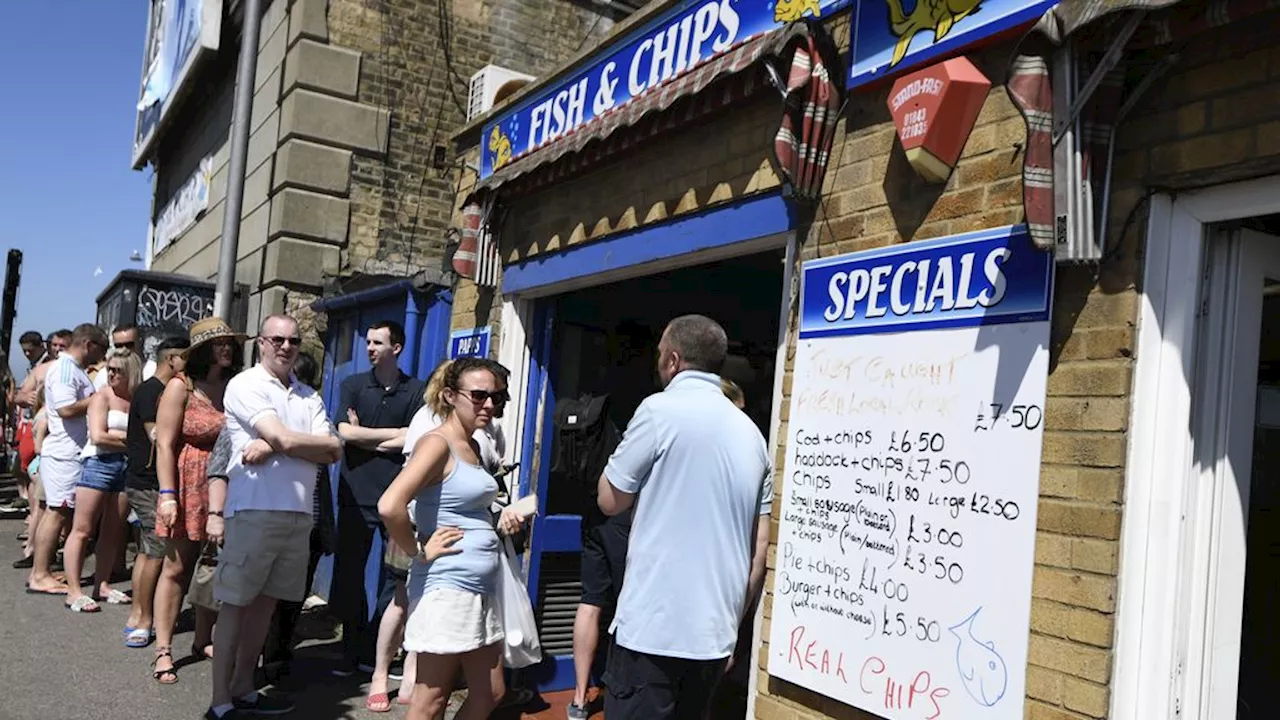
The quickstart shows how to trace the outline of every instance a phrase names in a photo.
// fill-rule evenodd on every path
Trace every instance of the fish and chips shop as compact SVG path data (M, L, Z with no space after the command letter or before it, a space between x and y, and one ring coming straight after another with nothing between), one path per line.
M605 393L631 408L657 388L649 362L666 321L692 311L718 319L731 339L724 376L737 382L776 460L767 585L712 716L777 720L828 718L1047 720L1270 717L1280 626L1270 620L1271 529L1258 520L1280 497L1266 481L1280 460L1265 440L1280 424L1280 237L1280 104L1280 58L1271 47L1280 12L1260 2L972 0L709 0L650 4L579 62L532 82L453 138L471 166L458 197L453 328L459 354L487 354L511 368L512 400L502 420L516 484L540 499L524 564L546 658L526 675L545 692L573 687L572 624L580 590L581 525L593 496L559 472L554 435L557 404Z

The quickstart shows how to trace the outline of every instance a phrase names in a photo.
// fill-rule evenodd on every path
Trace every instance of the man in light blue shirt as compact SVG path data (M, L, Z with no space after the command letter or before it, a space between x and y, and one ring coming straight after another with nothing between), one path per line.
M665 390L646 399L639 407L599 481L598 502L603 513L613 515L635 508L624 584L611 630L616 641L606 668L606 716L611 720L701 719L739 636L739 629L763 584L769 529L772 483L766 442L753 422L721 393L719 373L727 355L727 336L721 325L704 316L688 315L669 322L659 344L658 373Z

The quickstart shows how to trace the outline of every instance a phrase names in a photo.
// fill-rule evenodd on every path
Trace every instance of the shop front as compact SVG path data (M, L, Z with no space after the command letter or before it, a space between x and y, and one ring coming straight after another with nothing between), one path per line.
M479 163L467 201L452 330L512 368L513 402L504 421L520 489L540 497L525 566L547 660L532 673L541 689L570 688L582 518L591 511L591 491L558 475L556 406L588 395L617 395L628 409L657 387L645 362L667 320L694 311L721 321L732 343L725 376L737 382L776 459L773 547L751 652L715 718L1165 718L1267 717L1262 692L1275 677L1268 607L1270 578L1266 439L1274 426L1272 297L1280 279L1275 249L1279 111L1262 110L1259 98L1277 96L1275 53L1263 50L1277 14L1260 8L1228 17L1172 3L1118 3L1103 14L1080 3L990 2L945 21L870 0L802 8L753 20L742 5L727 5L749 34L727 32L723 4L656 7L590 58L531 88L458 139ZM592 102L611 78L631 92L610 112ZM671 70L638 82L670 41ZM696 43L715 50L678 56Z

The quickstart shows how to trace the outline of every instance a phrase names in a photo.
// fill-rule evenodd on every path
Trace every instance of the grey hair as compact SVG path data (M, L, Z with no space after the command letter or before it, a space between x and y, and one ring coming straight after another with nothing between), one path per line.
M262 320L259 329L259 337L265 332L265 328L268 323L273 320L280 320L287 321L293 324L297 327L299 326L298 320L289 314L281 313L275 313L269 315Z
M701 315L692 314L675 318L668 324L665 332L670 348L679 354L685 365L692 369L719 374L722 369L726 359L728 348L727 334L720 324L708 317Z

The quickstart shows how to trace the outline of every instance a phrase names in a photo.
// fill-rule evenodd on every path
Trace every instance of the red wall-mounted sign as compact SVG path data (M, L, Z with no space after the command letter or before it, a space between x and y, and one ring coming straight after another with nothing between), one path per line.
M948 178L958 159L984 103L991 85L990 81L965 57L957 57L899 78L894 84L888 100L888 105L908 160L916 171L929 182L943 182Z

